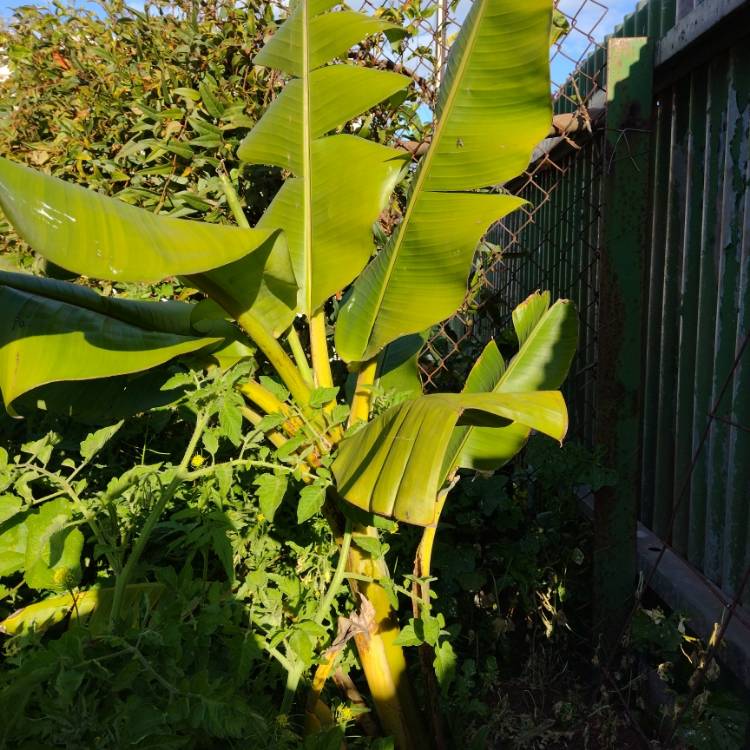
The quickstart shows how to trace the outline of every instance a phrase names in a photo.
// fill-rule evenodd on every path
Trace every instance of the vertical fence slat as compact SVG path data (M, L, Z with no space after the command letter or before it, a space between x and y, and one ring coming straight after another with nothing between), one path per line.
M750 182L750 173L748 165L748 125L750 121L750 55L746 45L732 48L732 81L730 89L728 132L729 153L727 159L731 158L731 196L732 210L724 247L727 260L726 273L733 275L734 295L728 289L724 292L730 297L735 317L735 332L726 331L725 335L731 338L731 356L734 361L750 326L747 237L744 230L747 223L747 187ZM723 540L722 569L722 587L727 594L733 595L747 565L747 551L744 546L748 521L748 504L750 497L750 437L742 428L750 429L750 381L746 372L750 366L750 351L740 362L733 378L733 388L726 401L731 402L719 408L719 415L729 414L730 421L739 426L726 426L727 437L726 472L726 501Z
M647 526L652 527L654 513L654 497L653 493L657 436L658 380L661 333L660 327L663 289L663 275L666 229L665 211L652 211L648 282L648 301L644 308L646 316L646 342L643 375L642 451L643 455L640 480L641 492L641 519ZM667 191L669 175L669 148L671 128L671 91L660 96L656 106L652 160L652 182L651 193L654 203L661 202Z
M692 459L692 447L691 438L693 415L694 372L700 363L696 362L697 303L699 287L701 224L703 200L703 166L705 162L705 148L706 126L705 118L707 78L705 68L701 68L690 76L687 174L682 252L682 276L680 281L679 326L679 348L677 370L674 477L672 486L680 487L688 474ZM688 533L690 520L689 503L683 498L676 514L672 543L677 552L687 556L688 548Z
M731 413L731 391L720 404L716 404L725 379L730 372L734 360L737 322L737 286L739 271L738 187L744 180L744 174L736 148L744 126L737 105L737 48L730 51L726 117L725 149L720 232L715 261L718 265L718 294L715 323L715 353L712 392L712 400L719 414ZM709 445L706 537L704 573L720 585L721 579L725 519L730 426L720 421L714 421Z
M728 68L726 55L719 55L710 65L708 79L706 134L701 241L700 277L698 303L698 325L696 359L701 365L695 373L692 442L692 452L696 453L712 407L712 395L711 386L713 377L715 316L717 293L717 275L715 261L721 218L722 187L724 168L725 117L726 113ZM698 454L691 477L690 498L689 560L703 571L706 533L708 482L708 451L706 447Z
M607 166L605 189L606 218L600 272L601 309L607 312L600 319L599 356L597 387L597 442L604 447L606 458L618 473L617 487L604 488L595 494L594 591L595 625L605 643L611 644L631 605L636 566L635 549L639 447L640 386L642 346L641 316L646 224L648 215L647 184L652 93L653 51L647 37L625 39L609 39L608 46L607 90ZM631 131L632 137L627 145L621 136L623 130Z
M672 499L674 494L673 484L676 382L678 331L677 317L680 271L680 251L683 233L687 151L689 80L684 79L673 88L671 98L672 111L669 144L669 176L664 211L666 215L663 261L663 287L660 306L660 351L658 371L648 372L647 377L658 377L658 388L656 426L656 444L653 493L654 503L654 515L651 527L659 537L671 542ZM654 346L656 342L649 342L649 346Z

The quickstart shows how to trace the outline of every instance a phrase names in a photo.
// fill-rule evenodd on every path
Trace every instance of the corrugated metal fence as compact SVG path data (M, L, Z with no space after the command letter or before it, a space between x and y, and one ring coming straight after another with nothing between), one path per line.
M730 596L734 596L750 563L750 346L744 348L750 329L750 35L748 3L716 0L701 3L649 0L624 20L614 37L649 36L656 41L649 176L650 202L641 313L643 350L639 391L640 413L640 520ZM599 307L599 274L603 227L618 207L604 205L603 180L612 167L605 143L605 129L592 120L591 134L552 139L541 147L525 181L514 187L537 207L532 215L519 213L495 229L492 239L505 247L504 263L495 270L495 289L502 289L504 314L537 287L574 300L581 311L582 339L568 388L572 433L591 445L596 435L596 384L601 322L611 311ZM604 102L605 48L598 49L583 64L557 101L556 113L571 111L581 104L593 115ZM625 141L625 159L629 134L625 129L617 135ZM750 604L750 589L741 598Z

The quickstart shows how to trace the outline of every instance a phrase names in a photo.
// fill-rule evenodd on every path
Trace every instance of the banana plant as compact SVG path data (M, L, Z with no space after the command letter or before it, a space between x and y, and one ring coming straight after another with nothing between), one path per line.
M251 422L263 426L263 413L290 417L267 433L270 440L288 440L312 419L319 439L308 462L312 475L326 452L333 457L327 514L342 545L342 557L371 616L354 641L383 728L401 749L431 746L408 681L395 612L382 583L390 578L384 560L351 540L377 536L378 519L394 519L425 528L416 567L426 577L439 515L459 469L493 470L512 458L534 429L561 442L567 429L567 412L560 393L577 341L577 316L568 301L550 305L549 294L534 293L512 315L520 350L507 365L492 341L473 367L462 393L422 393L415 362L426 331L455 312L463 302L475 249L489 226L524 203L501 187L527 166L531 152L548 131L551 115L548 56L552 11L550 0L475 0L453 45L438 95L430 147L415 167L404 152L354 135L346 124L407 88L408 77L344 62L348 50L367 36L397 30L384 20L338 7L336 0L299 0L253 62L279 71L286 85L238 149L245 163L280 166L288 176L256 227L250 229L229 179L225 189L238 226L210 225L148 212L0 159L0 207L20 235L44 258L80 277L145 283L176 276L203 295L201 302L140 302L101 295L84 285L11 272L0 272L0 388L7 411L22 414L38 406L74 414L82 389L90 403L116 403L131 414L154 404L160 381L143 377L177 358L191 368L256 356L273 368L290 393L286 402L252 378L240 385ZM333 420L338 394L331 367L333 348L354 378L348 431ZM400 182L406 184L402 218L385 242L376 247L373 228ZM373 418L373 393L396 382L409 396ZM329 300L343 292L344 298L332 327ZM322 418L312 407L320 401L325 405ZM301 675L288 676L293 691Z

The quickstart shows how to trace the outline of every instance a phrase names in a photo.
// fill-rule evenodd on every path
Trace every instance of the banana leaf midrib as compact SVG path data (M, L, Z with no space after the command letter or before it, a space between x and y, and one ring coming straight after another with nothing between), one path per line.
M303 176L303 205L304 227L303 235L305 264L305 309L310 316L313 312L312 306L312 169L310 107L310 85L309 34L309 4L306 0L302 0L302 64L303 142L302 146Z
M486 0L478 0L482 4L477 13L478 19L471 27L471 32L457 74L451 81L452 85L443 108L437 121L431 142L427 152L418 169L414 186L410 191L407 208L403 219L398 228L394 243L394 248L390 255L385 276L386 283L381 284L376 304L373 308L374 312L374 323L381 308L395 264L399 254L400 246L408 228L414 208L423 193L423 184L429 174L430 167L440 144L444 128L463 79L467 63L470 59L478 33L481 18L486 6ZM449 192L468 192L466 191L435 191L444 193ZM371 339L374 328L370 332Z

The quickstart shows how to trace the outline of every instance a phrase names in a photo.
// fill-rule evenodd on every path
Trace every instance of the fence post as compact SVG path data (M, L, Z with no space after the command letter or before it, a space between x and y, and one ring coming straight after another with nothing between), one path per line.
M612 647L632 605L636 574L636 532L640 453L640 406L644 292L648 229L650 222L649 197L650 124L652 105L653 49L647 37L610 38L607 43L607 99L604 180L605 217L601 252L599 285L600 301L599 351L596 390L596 442L604 448L606 459L618 474L617 486L596 492L594 508L594 628L604 649Z

